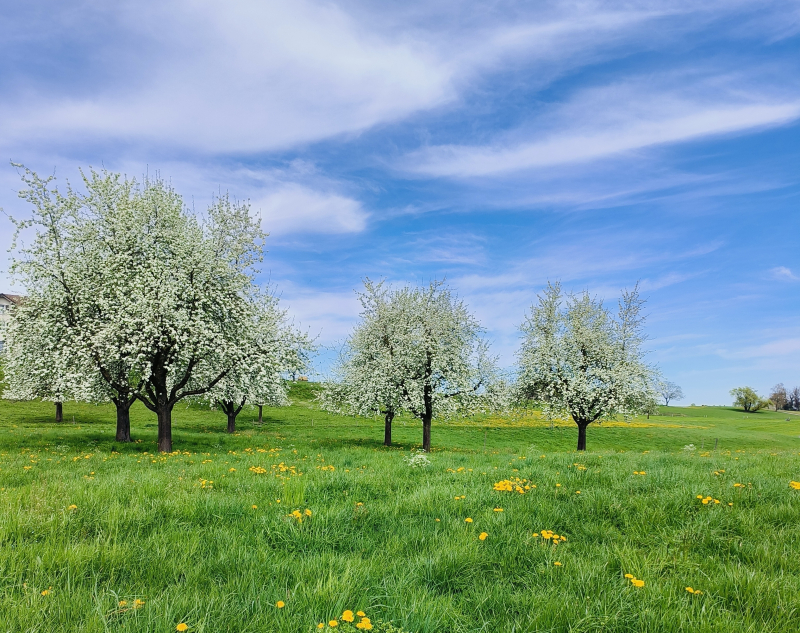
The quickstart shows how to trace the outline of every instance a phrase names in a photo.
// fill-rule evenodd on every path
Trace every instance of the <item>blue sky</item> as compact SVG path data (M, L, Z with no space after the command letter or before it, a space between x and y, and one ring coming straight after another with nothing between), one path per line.
M445 277L481 319L504 367L513 365L518 323L548 279L612 300L639 280L647 298L651 355L667 377L683 385L687 403L727 404L731 387L747 384L765 392L777 382L800 386L800 3L791 1L655 2L341 2L162 2L5 3L0 27L0 157L75 180L79 166L103 166L135 176L158 170L198 207L221 189L248 200L270 234L264 270L296 320L329 345L343 338L358 318L354 291L363 276L411 283ZM0 204L7 213L22 214L17 173L8 163L0 169ZM0 249L10 244L11 224L0 215ZM0 272L0 290L15 288L5 272Z

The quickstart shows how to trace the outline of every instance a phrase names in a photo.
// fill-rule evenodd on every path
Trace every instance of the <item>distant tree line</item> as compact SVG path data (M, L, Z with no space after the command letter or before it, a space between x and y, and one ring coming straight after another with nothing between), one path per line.
M797 386L791 389L787 389L783 383L779 383L772 388L769 399L773 407L774 406L776 411L781 410L800 411L800 387Z

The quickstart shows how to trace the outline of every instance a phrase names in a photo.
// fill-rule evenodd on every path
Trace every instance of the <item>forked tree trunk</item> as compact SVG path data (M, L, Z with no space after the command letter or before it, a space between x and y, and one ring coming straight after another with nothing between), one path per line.
M55 421L60 424L63 420L63 403L59 401L60 402L55 402Z
M233 401L217 401L218 404L227 417L227 433L235 433L236 427L236 419L244 405L244 399L238 406Z
M578 429L578 440L577 451L586 451L586 430L590 422L576 422Z
M131 442L130 419L130 407L133 402L121 401L115 401L117 426L116 427L116 441L121 442Z
M387 411L385 414L384 442L385 447L391 446L392 436L392 423L394 415L395 415L393 411Z

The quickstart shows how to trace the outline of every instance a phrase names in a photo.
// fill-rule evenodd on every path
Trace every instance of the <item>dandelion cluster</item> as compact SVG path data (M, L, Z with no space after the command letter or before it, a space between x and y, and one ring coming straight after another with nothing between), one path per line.
M524 494L537 486L532 484L526 479L512 478L514 479L508 479L502 480L493 484L494 491L512 492L516 492L520 494Z
M694 589L690 586L688 586L684 589L689 593L695 595L702 595L703 591Z
M297 509L294 510L286 516L295 519L298 523L302 523L304 517L309 518L312 516L312 511L307 508L302 512Z
M637 578L631 574L627 573L623 576L629 580L632 585L637 588L641 588L645 585L645 581Z
M639 475L643 476L646 475L646 471L633 471L634 476L635 475Z
M332 465L325 465L323 466L317 466L316 468L322 471L335 471L335 467Z
M213 480L200 479L200 483L201 489L213 489Z
M297 467L287 465L283 462L271 465L270 471L260 466L252 466L247 469L255 474L265 474L272 472L277 478L284 479L288 479L289 477L302 475L302 472L297 471ZM331 471L334 467L330 467Z
M346 625L353 624L357 630L372 630L373 626L369 617L362 611L352 612L354 611L348 609L343 612L340 618ZM326 624L330 628L335 628L339 627L339 620L333 619ZM326 625L323 621L317 625L317 629L324 629ZM348 625L347 630L352 630Z
M721 504L720 500L714 498L710 496L697 495L697 499L701 500L702 505L717 504Z
M556 534L552 531L548 530L542 530L541 533L533 533L534 537L538 538L540 537L546 541L551 541L553 545L557 545L566 541L567 540L565 536Z

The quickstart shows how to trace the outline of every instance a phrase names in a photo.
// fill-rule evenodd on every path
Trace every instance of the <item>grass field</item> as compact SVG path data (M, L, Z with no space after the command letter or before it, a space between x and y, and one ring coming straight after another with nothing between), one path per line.
M431 465L414 469L403 460L421 440L421 428L410 420L395 423L396 448L382 448L382 422L326 415L312 405L309 385L296 387L291 408L267 410L263 427L253 424L254 412L242 412L236 435L226 434L224 414L197 408L176 408L173 433L176 454L155 455L156 421L143 407L132 410L134 444L115 444L112 407L65 403L63 424L52 423L53 404L0 401L0 631L170 632L183 622L190 632L309 632L336 619L338 631L357 630L340 618L344 610L364 611L375 631L387 630L380 620L412 633L568 631L724 631L800 631L800 492L789 484L800 479L800 416L766 411L750 416L724 407L663 408L663 416L589 427L587 454L575 453L575 426L553 426L532 414L434 424ZM500 481L512 481L511 491L493 489ZM556 546L542 532L564 536Z

